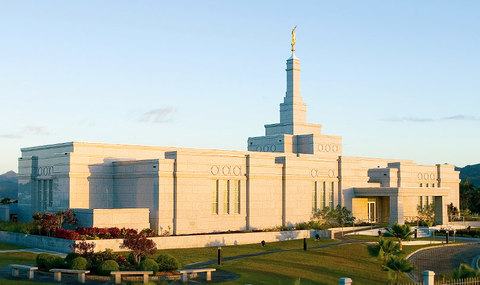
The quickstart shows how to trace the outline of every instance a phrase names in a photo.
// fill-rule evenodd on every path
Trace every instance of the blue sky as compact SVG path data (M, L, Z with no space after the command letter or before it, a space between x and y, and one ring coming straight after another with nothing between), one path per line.
M480 2L476 1L79 1L0 1L0 172L17 169L17 158L22 147L69 141L78 141L245 150L247 137L264 135L263 125L279 121L279 105L285 93L285 61L290 55L290 30L298 24L296 54L301 60L301 93L308 107L308 122L323 124L323 133L343 136L343 155L410 159L423 164L448 163L462 166L480 162L480 79Z

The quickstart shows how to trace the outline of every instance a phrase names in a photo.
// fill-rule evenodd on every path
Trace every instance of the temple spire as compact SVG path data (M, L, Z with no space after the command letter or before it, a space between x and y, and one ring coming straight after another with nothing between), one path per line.
M291 57L287 60L287 64L286 69L287 75L286 94L284 98L284 102L280 104L280 123L287 124L298 124L296 123L305 124L306 122L306 106L303 102L300 91L300 60L296 56L294 52L295 48L294 46L296 42L296 34L295 32L297 27L296 25L292 32L292 43L291 41L292 50L291 48L292 53Z

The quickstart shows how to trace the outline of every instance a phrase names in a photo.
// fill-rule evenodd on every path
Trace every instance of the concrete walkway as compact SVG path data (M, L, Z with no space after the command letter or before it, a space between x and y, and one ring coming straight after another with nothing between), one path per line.
M27 248L23 249L7 250L0 250L0 254L3 253L7 253L24 252L28 252L38 254L43 253L47 253L62 256L60 257L65 258L67 254L65 253L58 252L35 248Z

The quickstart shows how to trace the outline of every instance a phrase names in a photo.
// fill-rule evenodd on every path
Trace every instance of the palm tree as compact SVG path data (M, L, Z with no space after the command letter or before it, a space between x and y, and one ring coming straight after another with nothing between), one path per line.
M369 245L367 248L369 252L370 255L374 257L378 257L382 259L382 265L385 265L386 261L393 255L397 254L399 251L399 243L396 243L392 240L386 240L382 238L379 238L378 242L373 246Z
M415 266L410 263L409 261L402 257L398 256L391 256L387 261L384 267L383 266L384 270L390 271L389 272L390 282L388 283L398 285L400 280L400 275L402 274L409 273L415 269Z
M413 234L415 232L411 231L410 226L406 225L400 225L396 223L390 227L387 227L386 230L398 240L399 244L399 250L402 251L402 240L406 240L410 238Z
M462 279L467 278L476 277L480 275L480 272L465 264L461 264L458 269L454 270L453 273L453 278L456 279Z

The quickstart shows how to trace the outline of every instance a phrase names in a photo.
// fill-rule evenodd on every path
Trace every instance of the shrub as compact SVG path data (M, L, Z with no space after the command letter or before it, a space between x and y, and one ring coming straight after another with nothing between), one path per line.
M154 254L156 251L156 245L154 241L147 238L144 234L141 233L137 234L128 234L125 238L119 248L127 248L131 250L133 255L135 259L135 264L140 264L141 258L145 256Z
M155 260L146 258L148 259L146 259L140 263L139 269L142 271L153 271L154 275L155 274L159 271L159 266L157 262Z
M49 261L53 256L52 254L46 253L42 253L36 256L36 263L38 267L42 268L46 268L46 266Z
M65 262L63 258L59 256L55 255L51 255L51 256L47 258L45 266L45 268L47 271L54 268L64 268L65 266Z
M81 256L80 254L75 252L72 252L68 254L67 255L65 258L65 262L70 269L71 266L71 262L76 258Z
M182 266L181 265L177 259L171 255L169 254L160 254L156 259L157 262L159 267L159 271L173 271L178 269Z
M70 245L70 247L73 251L78 253L83 257L87 258L93 254L94 253L95 243L87 243L86 241L83 241Z
M106 250L102 252L98 252L93 254L89 257L89 260L91 264L93 267L97 267L103 262L109 260L116 260L116 256L111 249L106 249Z
M117 262L113 260L104 260L98 267L98 271L100 275L106 276L110 275L110 272L113 271L117 271L119 270L119 266Z
M71 240L78 240L82 237L78 233L74 231L68 230L61 228L56 229L54 235L57 238L59 238Z
M153 229L149 228L146 228L142 230L141 233L142 233L147 237L153 237L154 233Z
M72 260L70 265L69 267L70 269L79 270L85 270L87 267L87 261L85 258L81 257L76 257L76 258Z

